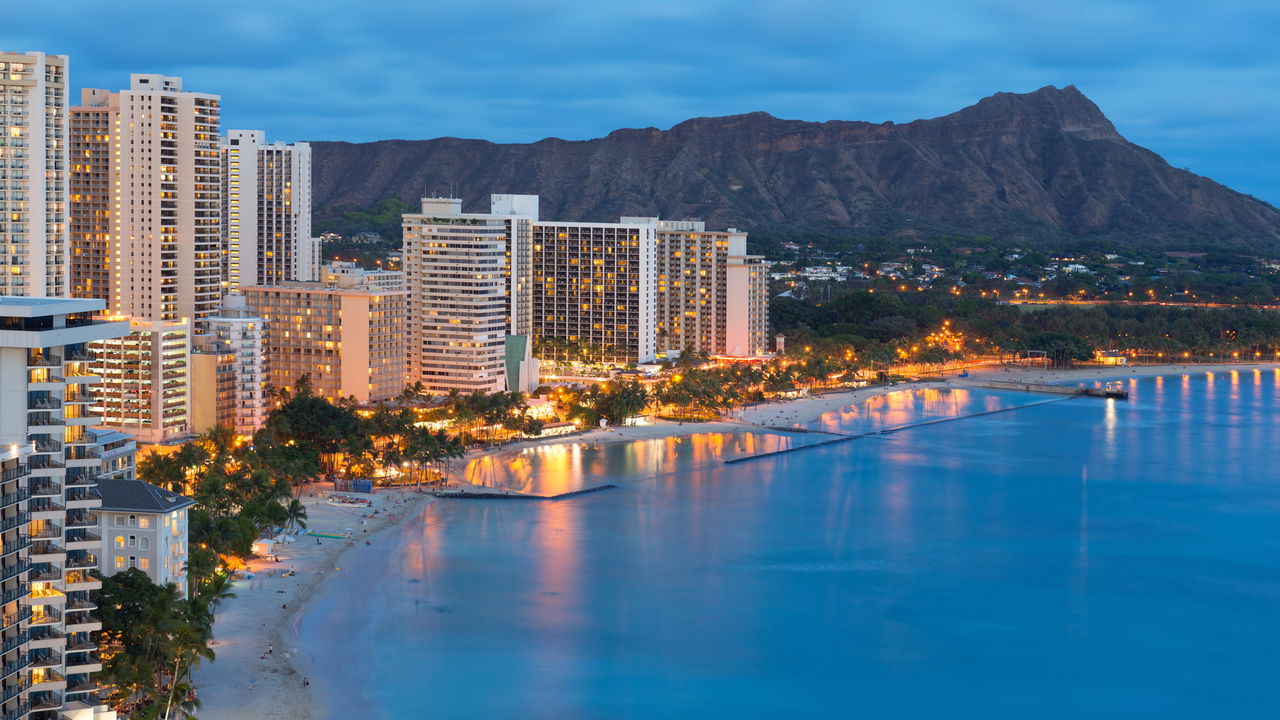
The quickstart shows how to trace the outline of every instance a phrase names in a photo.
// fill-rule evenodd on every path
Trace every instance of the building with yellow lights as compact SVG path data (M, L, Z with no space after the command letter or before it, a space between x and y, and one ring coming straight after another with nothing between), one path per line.
M226 255L223 267L223 289L229 292L246 285L273 285L287 280L319 281L317 238L311 236L311 149L308 143L286 144L282 142L266 143L264 132L259 130L229 130L220 143L222 158L222 231Z
M0 295L42 297L68 295L67 242L67 60L66 56L0 51Z
M644 363L656 357L657 301L657 249L655 225L649 222L581 223L549 222L534 223L532 262L532 332L540 346L539 355L543 360L618 363Z
M293 392L303 376L307 376L315 393L332 401L352 397L362 404L395 398L403 390L405 379L405 291L378 291L336 288L320 282L287 282L272 286L247 286L240 289L251 311L266 322L265 347L269 362L266 372L270 387Z
M3 616L0 689L0 716L7 718L43 717L76 718L115 717L98 701L92 674L102 669L95 634L102 628L91 593L102 586L89 572L99 567L98 509L102 502L96 486L109 454L111 472L132 472L131 442L90 429L99 420L91 410L99 377L90 369L91 345L129 334L129 323L103 321L97 316L105 304L94 299L0 297L0 541L0 612Z
M538 197L521 195L493 195L489 213L463 213L460 198L423 198L420 212L404 215L404 270L407 293L408 383L421 382L429 392L531 390L537 384L537 372L529 339L532 306L530 281L533 259L531 253L533 228L538 216Z
M656 282L657 343L659 352L665 354L675 351L728 356L758 356L766 353L768 314L767 276L763 257L746 254L747 234L736 230L708 231L702 221L669 221L656 218L624 217L621 222L646 222L656 226Z

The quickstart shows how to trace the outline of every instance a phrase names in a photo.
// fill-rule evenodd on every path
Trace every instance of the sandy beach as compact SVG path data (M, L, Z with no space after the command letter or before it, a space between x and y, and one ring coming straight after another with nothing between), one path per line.
M225 601L217 612L214 630L215 661L202 664L195 672L195 680L202 706L198 714L204 720L242 720L255 719L304 720L315 717L310 690L302 685L306 666L297 649L296 628L297 616L329 571L341 566L343 552L361 542L378 543L377 533L407 517L415 515L430 496L409 491L380 491L373 496L373 506L369 511L328 505L329 484L308 485L302 500L308 509L307 527L317 532L338 533L351 528L351 540L299 536L294 543L278 543L278 562L272 557L254 559L249 566L255 577L236 581L232 589L236 596ZM281 577L289 568L297 572L291 577ZM376 512L372 519L361 517Z
M300 536L295 543L278 544L278 562L271 558L255 559L250 566L255 578L234 583L235 596L221 606L214 628L216 661L199 666L194 677L203 706L198 715L205 720L244 720L248 718L299 720L320 716L313 695L303 683L307 666L297 650L296 618L329 571L341 566L343 552L361 542L378 543L377 533L419 512L430 497L410 491L378 491L371 511L337 507L326 502L329 485L309 485L304 499L308 512L308 527L319 532L340 532L349 527L353 533L351 540ZM791 400L766 403L737 409L728 420L700 423L659 421L646 425L600 429L570 436L524 441L493 450L469 453L462 462L485 455L505 454L540 445L619 442L686 435L764 429L814 421L823 414L893 392L911 392L930 388L966 386L966 382L983 379L1026 382L1067 383L1172 375L1280 370L1276 363L1238 363L1089 368L1064 370L990 368L972 371L970 378L952 377L920 383L904 383L828 393ZM287 579L280 574L291 568L298 573ZM372 519L360 517L378 511Z

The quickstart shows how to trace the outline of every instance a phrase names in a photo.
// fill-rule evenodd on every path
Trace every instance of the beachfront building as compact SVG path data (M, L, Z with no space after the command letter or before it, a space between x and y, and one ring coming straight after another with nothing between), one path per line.
M89 593L102 585L88 573L98 566L97 508L102 504L95 488L110 439L89 429L98 422L91 409L97 377L90 371L89 349L92 344L128 334L129 323L97 318L105 303L94 299L0 297L0 540L0 610L2 618L0 661L6 669L0 681L0 718L41 717L100 718L112 715L98 703L91 674L101 669L93 634L102 628Z
M541 360L601 363L642 363L654 360L656 353L657 290L656 226L650 222L595 223L546 222L534 223L532 247L532 330Z
M702 221L669 221L656 218L622 217L622 223L652 223L656 228L656 282L657 340L659 353L675 355L671 351L727 356L759 356L765 354L768 317L767 282L763 257L746 254L747 234L736 230L708 231Z
M420 212L404 215L404 270L407 295L408 383L420 382L429 392L531 390L538 382L529 338L531 319L532 232L538 216L538 197L523 195L493 195L488 213L463 213L460 198L423 198Z
M221 161L222 234L227 255L223 270L223 291L228 292L246 285L274 285L284 281L309 281L317 279L318 269L313 263L319 259L318 240L311 235L311 149L308 143L266 143L264 132L259 130L229 130L220 143Z
M330 261L323 264L320 271L321 280L327 284L339 288L357 288L369 290L406 290L404 271L365 269L354 262L344 261Z
M0 295L43 297L68 295L67 244L67 57L59 55L0 51L0 250Z
M101 546L97 549L98 571L107 576L133 568L141 569L158 586L173 582L185 593L187 589L188 518L187 511L196 501L146 482L134 479L102 478L98 484L102 504L98 512L97 534L101 539Z
M286 282L277 285L242 287L241 291L251 311L266 322L265 347L270 361L267 370L268 382L272 387L293 392L303 376L307 376L315 393L332 401L353 396L360 404L395 398L403 389L405 378L404 326L406 293L402 290L390 291L334 288L319 282Z
M218 425L229 427L241 436L250 436L264 426L270 410L267 393L268 367L266 336L266 321L249 308L244 296L228 295L217 313L208 319L208 332L196 338L191 357L191 411L193 432L202 433Z

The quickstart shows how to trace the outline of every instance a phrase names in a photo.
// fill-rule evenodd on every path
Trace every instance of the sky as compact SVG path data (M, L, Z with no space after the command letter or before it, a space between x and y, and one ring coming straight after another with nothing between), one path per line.
M691 117L763 111L789 119L905 122L948 114L995 92L1074 84L1103 110L1124 136L1183 167L1280 206L1280 0L782 0L468 0L397 2L386 0L228 0L212 3L146 0L33 2L6 3L0 28L0 49L69 54L75 102L80 87L126 88L131 71L181 76L187 89L222 94L224 128L266 129L269 140L368 140L452 136L521 143L548 137L587 139L624 127L668 127Z

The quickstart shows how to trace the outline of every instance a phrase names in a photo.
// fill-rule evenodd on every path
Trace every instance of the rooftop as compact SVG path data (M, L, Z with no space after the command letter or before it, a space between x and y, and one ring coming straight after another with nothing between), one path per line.
M195 500L169 491L141 480L132 480L100 478L97 487L102 497L101 510L153 513L166 513L193 505Z
M105 308L105 301L98 299L82 299L46 297L0 296L0 317L8 317L29 318L63 314L99 312Z

